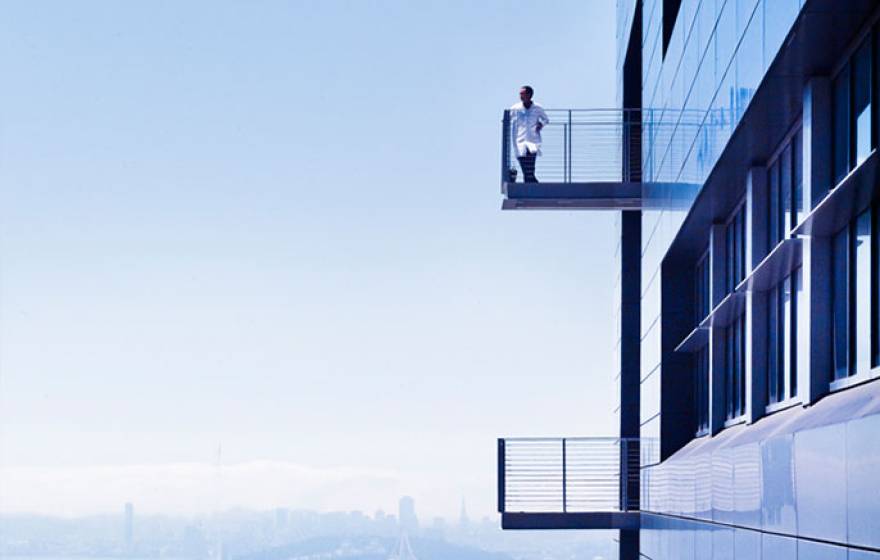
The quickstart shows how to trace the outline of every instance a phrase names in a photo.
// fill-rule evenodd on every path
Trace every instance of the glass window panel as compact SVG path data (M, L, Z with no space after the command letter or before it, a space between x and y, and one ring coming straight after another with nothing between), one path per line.
M709 384L710 364L708 348L705 348L702 354L704 375L703 392L703 426L704 430L708 430L709 426Z
M702 280L701 280L703 288L701 304L702 306L702 314L704 318L709 312L711 308L710 303L710 276L709 259L707 254L702 263Z
M716 27L717 43L717 56L719 79L724 75L733 58L734 50L738 42L738 37L736 23L736 1L728 1L723 4L718 23ZM733 72L730 76L732 80L735 72Z
M768 0L763 2L765 13L765 64L769 66L779 50L799 11L799 0Z
M782 336L780 337L783 341L782 356L782 367L780 368L785 380L791 380L790 372L794 370L793 359L793 347L792 326L794 318L794 313L792 297L792 284L790 276L783 281L781 294L782 302ZM785 381L783 381L783 385L782 398L785 399L791 391L785 388Z
M833 248L832 261L833 271L832 275L833 305L833 341L834 379L846 377L849 373L849 235L848 228L845 228L833 237Z
M745 243L746 239L745 232L745 225L744 206L742 206L736 216L735 229L736 233L735 244L737 272L734 283L734 287L740 283L745 277Z
M734 272L735 255L734 240L734 230L733 223L726 228L726 234L725 277L726 279L725 284L726 292L732 291Z
M871 56L870 39L866 39L853 58L853 110L852 114L854 130L854 156L856 165L860 163L871 153L871 125L872 121L871 110Z
M779 191L779 160L777 159L772 165L769 172L769 186L768 190L769 204L769 236L768 234L769 242L768 252L772 250L778 243L781 239L780 230L780 215L781 213Z
M786 239L793 224L792 201L792 148L790 144L784 148L780 157L780 197L782 209L782 228L781 237Z
M763 49L763 10L759 9L754 11L749 22L738 48L736 55L737 83L738 96L737 101L737 120L741 119L759 84L764 74ZM752 5L746 6L746 10L754 8L755 0L744 0Z
M734 377L734 326L732 325L726 329L725 340L725 394L727 417L731 419L734 415L734 385L733 381Z
M864 211L855 221L853 238L854 248L855 290L853 296L854 300L852 310L854 315L855 357L856 372L865 373L870 370L871 362L871 307L870 303L871 289L871 211Z
M880 224L880 205L875 205L873 213L873 232L872 237L873 259L872 283L873 289L873 366L880 366Z
M738 341L737 348L738 352L737 361L737 370L738 374L737 379L737 392L738 396L737 403L737 415L742 415L745 411L745 328L744 315L737 320L737 333Z
M794 209L794 224L791 226L795 226L801 222L805 216L803 196L803 155L802 130L798 130L793 137L792 144L793 201L792 205Z
M795 306L794 334L796 349L795 353L794 368L791 374L791 384L790 396L795 397L798 393L798 369L807 367L810 363L809 358L810 347L809 338L809 300L804 296L803 283L803 268L798 268L793 275L795 286L794 290Z
M833 93L833 123L834 131L833 144L835 185L849 172L849 69L848 65L834 80Z
M708 348L703 348L695 354L696 372L695 397L697 420L697 433L701 432L708 429Z
M875 89L880 89L880 82L878 82L880 74L880 27L875 26L873 34L874 44L874 54L873 58L874 66L873 86ZM873 145L877 144L878 131L880 131L880 110L875 109L874 138Z
M778 289L774 288L769 291L768 296L768 341L767 364L767 374L768 402L773 403L779 400L778 382L779 364L779 354L778 350L779 346L778 303Z

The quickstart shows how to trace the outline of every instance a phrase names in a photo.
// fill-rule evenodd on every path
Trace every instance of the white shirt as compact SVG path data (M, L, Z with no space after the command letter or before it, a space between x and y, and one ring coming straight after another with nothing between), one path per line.
M525 108L521 101L511 107L511 125L517 153L517 157L522 157L528 153L540 155L541 135L537 128L537 124L547 125L549 120L543 108L533 101L529 108Z

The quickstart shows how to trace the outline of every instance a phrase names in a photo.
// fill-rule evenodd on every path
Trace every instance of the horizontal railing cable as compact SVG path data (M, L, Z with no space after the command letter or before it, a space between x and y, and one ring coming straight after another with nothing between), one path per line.
M630 510L638 508L638 482L639 450L638 440L611 438L510 438L499 440L499 508L503 512L562 512Z

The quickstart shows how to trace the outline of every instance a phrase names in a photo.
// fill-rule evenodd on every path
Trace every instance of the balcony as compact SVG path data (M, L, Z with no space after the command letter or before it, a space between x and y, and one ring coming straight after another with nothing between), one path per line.
M502 529L633 529L639 527L639 466L640 448L638 439L590 437L586 438L507 438L498 440L498 510L502 515Z
M620 210L641 208L641 110L624 109L558 110L545 110L551 122L542 129L542 155L537 158L535 175L540 183L525 183L516 158L516 150L510 109L504 112L502 124L502 145L501 186L505 199L502 209L559 209Z

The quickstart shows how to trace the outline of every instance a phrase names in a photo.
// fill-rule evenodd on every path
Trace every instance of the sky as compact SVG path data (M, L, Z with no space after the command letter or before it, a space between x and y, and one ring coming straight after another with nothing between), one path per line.
M129 500L141 511L188 514L235 506L395 511L399 495L413 495L419 514L456 516L463 498L477 517L494 513L496 437L525 435L606 435L614 433L613 213L502 212L499 187L500 111L517 101L518 86L531 83L544 107L612 107L615 103L615 3L611 0L535 2L506 1L52 1L0 3L0 342L0 512L30 511L70 516L118 510Z

